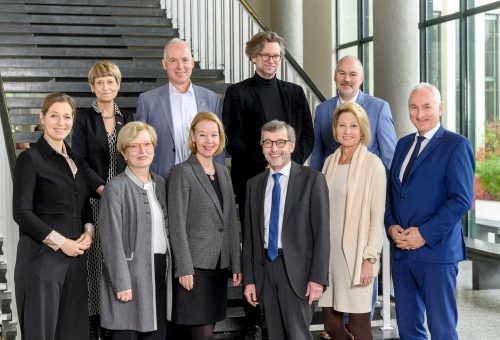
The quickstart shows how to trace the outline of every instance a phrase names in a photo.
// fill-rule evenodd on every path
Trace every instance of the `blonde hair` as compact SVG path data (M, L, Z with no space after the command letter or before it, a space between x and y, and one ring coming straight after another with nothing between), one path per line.
M72 116L74 117L76 112L76 103L74 99L70 96L64 93L58 92L47 95L45 98L42 105L41 112L44 116L48 111L53 104L55 103L64 102L69 104L71 108L72 112Z
M359 123L360 128L361 132L361 138L360 142L365 145L369 144L371 139L371 135L369 121L366 111L362 107L356 103L352 102L346 102L339 105L334 112L334 117L332 127L334 140L339 143L339 140L336 134L336 126L337 128L339 118L342 113L349 112L353 113L356 117Z
M89 84L94 85L95 79L102 77L111 76L115 78L116 82L120 85L122 76L120 71L117 65L109 61L99 61L92 66L88 74L88 80Z
M209 112L200 112L192 119L189 135L189 148L193 154L197 153L196 145L193 140L195 132L196 125L200 122L204 120L215 122L217 124L219 132L219 144L215 154L216 155L220 154L224 150L226 142L226 137L223 125L220 120L215 113Z
M141 131L145 130L150 134L151 140L155 148L157 145L157 135L155 129L150 125L140 121L134 121L128 123L121 128L117 138L117 149L123 154L128 146L134 138L136 138Z

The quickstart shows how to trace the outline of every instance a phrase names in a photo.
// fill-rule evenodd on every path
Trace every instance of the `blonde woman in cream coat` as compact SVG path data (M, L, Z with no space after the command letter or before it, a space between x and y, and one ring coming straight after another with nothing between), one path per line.
M325 329L333 339L350 339L349 331L356 339L372 339L370 321L373 279L378 273L384 234L383 228L386 186L386 174L382 161L375 155L369 152L366 146L370 141L370 131L368 117L362 107L355 103L345 103L338 106L334 113L333 124L333 133L335 140L342 145L326 159L323 171L329 188L330 208L330 232L331 238L329 286L319 301L319 306L323 308ZM343 318L345 312L349 314L349 322L345 330Z

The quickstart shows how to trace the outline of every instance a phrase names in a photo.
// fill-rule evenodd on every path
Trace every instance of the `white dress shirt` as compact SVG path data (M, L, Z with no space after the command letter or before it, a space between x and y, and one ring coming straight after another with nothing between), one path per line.
M279 216L278 231L278 248L281 249L282 247L281 234L282 236L282 228L284 209L291 166L291 162L290 162L278 172L282 174L279 179L280 187L281 191L280 198ZM265 195L264 208L265 235L264 236L264 248L268 249L269 231L269 226L271 210L272 200L272 193L274 185L274 178L271 176L275 173L271 168L270 171L266 187Z
M413 143L410 149L405 158L400 171L399 177L401 182L402 182L403 176L406 168L408 164L416 144L419 134L418 131L415 135L415 138ZM435 134L439 128L440 127L440 123L439 122L436 126L422 136L426 138L421 142L420 150L417 156L418 157L428 143Z
M166 234L165 227L165 220L161 206L156 196L155 189L155 183L151 181L144 184L144 189L146 190L150 207L151 209L152 223L153 243L152 248L154 254L165 254L167 250Z
M172 117L174 131L175 157L175 164L185 161L191 153L188 145L189 131L192 120L198 112L195 94L192 84L191 83L188 89L184 94L180 92L169 82L169 92Z

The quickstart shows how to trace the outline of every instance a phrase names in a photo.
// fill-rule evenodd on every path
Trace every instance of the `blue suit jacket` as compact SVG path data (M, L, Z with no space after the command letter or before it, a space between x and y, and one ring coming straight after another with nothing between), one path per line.
M366 111L369 119L371 135L371 141L368 146L368 150L380 157L386 169L389 169L393 156L397 140L396 134L389 105L386 101L366 94L360 91L356 102ZM336 150L339 144L334 141L332 132L333 114L337 106L338 97L334 97L317 106L314 122L315 143L311 158L311 166L317 170L321 171L326 158Z
M169 84L160 87L141 94L139 97L137 107L137 120L143 121L154 127L158 136L157 146L154 159L151 165L151 171L158 174L167 179L171 169L175 164L175 159L174 128L169 93ZM197 104L198 112L206 111L215 113L222 122L221 113L221 99L217 94L205 88L194 85L193 86ZM225 158L224 153L215 158L219 163L224 164Z
M404 137L398 142L388 180L388 187L386 203L385 222L386 229L395 224L405 228L416 226L427 243L421 248L407 251L394 247L394 259L406 256L419 261L434 263L452 263L464 260L466 257L462 231L461 220L471 207L473 196L474 160L472 148L469 140L462 136L445 129L441 126L433 137L415 160L407 179L403 185L398 177L404 160L415 139L415 134L411 134Z

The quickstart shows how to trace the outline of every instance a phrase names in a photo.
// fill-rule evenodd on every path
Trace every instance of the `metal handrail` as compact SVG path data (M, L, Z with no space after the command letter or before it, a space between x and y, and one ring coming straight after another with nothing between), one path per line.
M207 69L224 69L225 83L237 83L254 75L254 66L245 55L244 50L245 43L254 35L260 31L269 30L245 0L234 1L220 0L161 0L161 6L166 12L166 16L172 19L173 26L178 29L179 37L185 40L190 44L194 57L199 63L200 67ZM326 100L325 97L287 50L277 75L280 79L298 84L303 87L312 112L319 103Z
M16 159L15 146L12 132L10 120L6 103L5 94L2 79L0 75L0 116L1 124L3 131L4 139L4 143L6 150L12 177L14 173Z

